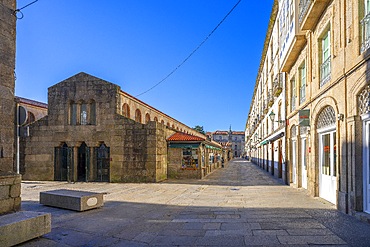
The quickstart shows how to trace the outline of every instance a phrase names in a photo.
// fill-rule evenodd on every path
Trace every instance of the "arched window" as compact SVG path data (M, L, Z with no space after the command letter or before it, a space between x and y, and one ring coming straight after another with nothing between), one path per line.
M158 122L158 118L156 117L154 117L154 121Z
M173 124L172 123L172 128L175 129L175 125Z
M94 100L91 100L90 105L90 124L95 125L96 123L96 104Z
M124 103L122 109L123 107L123 116L128 117L126 118L130 118L130 108L128 104L126 103Z
M71 101L70 104L70 125L77 125L77 104L75 102Z
M329 126L334 126L336 122L336 118L334 109L330 106L327 106L322 110L317 119L317 129L323 128Z
M145 119L145 123L147 124L150 120L150 115L147 113L146 112Z
M161 124L165 125L163 124L165 124L164 120L161 120Z
M80 124L83 125L87 125L88 123L88 117L87 108L87 104L83 102L82 104L81 102L80 109Z
M167 126L170 127L170 123L168 122L167 121Z
M141 113L139 109L138 108L135 112L135 120L136 122L140 122L141 123L142 118Z
M27 120L26 124L28 124L32 123L36 120L34 114L32 112L28 111L27 113L28 117L27 115Z

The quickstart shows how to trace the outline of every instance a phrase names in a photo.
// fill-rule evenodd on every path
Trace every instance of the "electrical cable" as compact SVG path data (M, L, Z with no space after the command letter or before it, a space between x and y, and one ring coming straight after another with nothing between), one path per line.
M191 56L195 54L201 47L211 36L219 27L233 11L238 5L242 0L238 0L238 1L232 8L225 16L217 25L206 37L187 57L176 67L166 76L161 80L150 88L143 92L135 96L136 97L138 97L150 91L162 83L178 70L179 68L189 60Z
M14 13L14 17L15 15L17 19L23 19L24 15L21 10L26 8L31 5L37 2L39 0L36 0L28 4L21 8L15 9L13 15ZM20 15L21 16L18 16L18 12Z

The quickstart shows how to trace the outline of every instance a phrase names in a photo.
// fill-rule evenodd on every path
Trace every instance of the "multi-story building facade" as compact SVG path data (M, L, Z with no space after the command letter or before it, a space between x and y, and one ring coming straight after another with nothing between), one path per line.
M281 62L286 56L289 46L292 41L289 35L291 29L294 28L294 23L290 23L290 8L275 1L272 11L263 49L261 60L247 122L245 134L246 138L245 147L247 157L264 169L277 177L288 181L285 154L285 125L286 113L285 86L286 74L281 72ZM281 29L285 33L280 33ZM280 22L276 19L281 18Z
M232 131L230 127L229 131L226 131L218 130L214 132L208 132L207 135L210 138L214 141L215 141L226 147L227 146L231 148L231 153L229 158L234 157L240 157L245 154L244 153L245 141L245 132L241 131Z
M351 214L370 213L370 161L370 126L370 83L369 71L370 43L370 1L366 0L282 0L275 1L273 9L279 9L277 15L272 14L271 21L277 23L278 31L267 39L279 39L280 68L279 72L285 74L285 95L286 99L284 125L286 142L284 159L288 161L286 181L297 187L305 188L310 195L320 197L336 205L338 209ZM253 112L259 103L254 95L246 130L246 145L254 162L261 163L256 136L263 121L256 118ZM286 27L287 20L281 17L286 16L289 9L290 24ZM255 95L260 85L256 83Z

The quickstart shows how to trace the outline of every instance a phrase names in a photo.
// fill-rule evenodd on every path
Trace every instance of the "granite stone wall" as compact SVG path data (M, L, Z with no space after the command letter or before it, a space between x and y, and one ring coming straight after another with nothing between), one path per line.
M0 3L0 171L13 171L14 155L14 92L15 84L14 73L15 63L16 19L13 12L16 7L16 0L1 0Z

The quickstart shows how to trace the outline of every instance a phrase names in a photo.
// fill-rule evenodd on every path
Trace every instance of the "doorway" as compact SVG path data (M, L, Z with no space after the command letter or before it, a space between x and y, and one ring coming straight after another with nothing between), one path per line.
M303 188L307 189L307 139L308 138L305 137L301 138L301 168L302 186Z
M326 129L323 131L319 131L319 174L319 196L328 201L336 205L337 178L336 161L336 135L335 126L331 129Z
M84 141L78 149L77 171L77 181L82 182L88 182L88 175L89 155L89 149Z
M297 143L296 139L293 139L292 142L292 180L293 184L296 184L297 166Z
M368 120L364 123L363 144L364 142L363 161L363 202L364 208L363 212L370 213L370 119L366 119Z
M70 182L73 177L73 171L72 166L73 162L73 148L68 146L66 143L62 143L62 145L58 147L55 147L54 152L54 180L57 181L68 181Z

